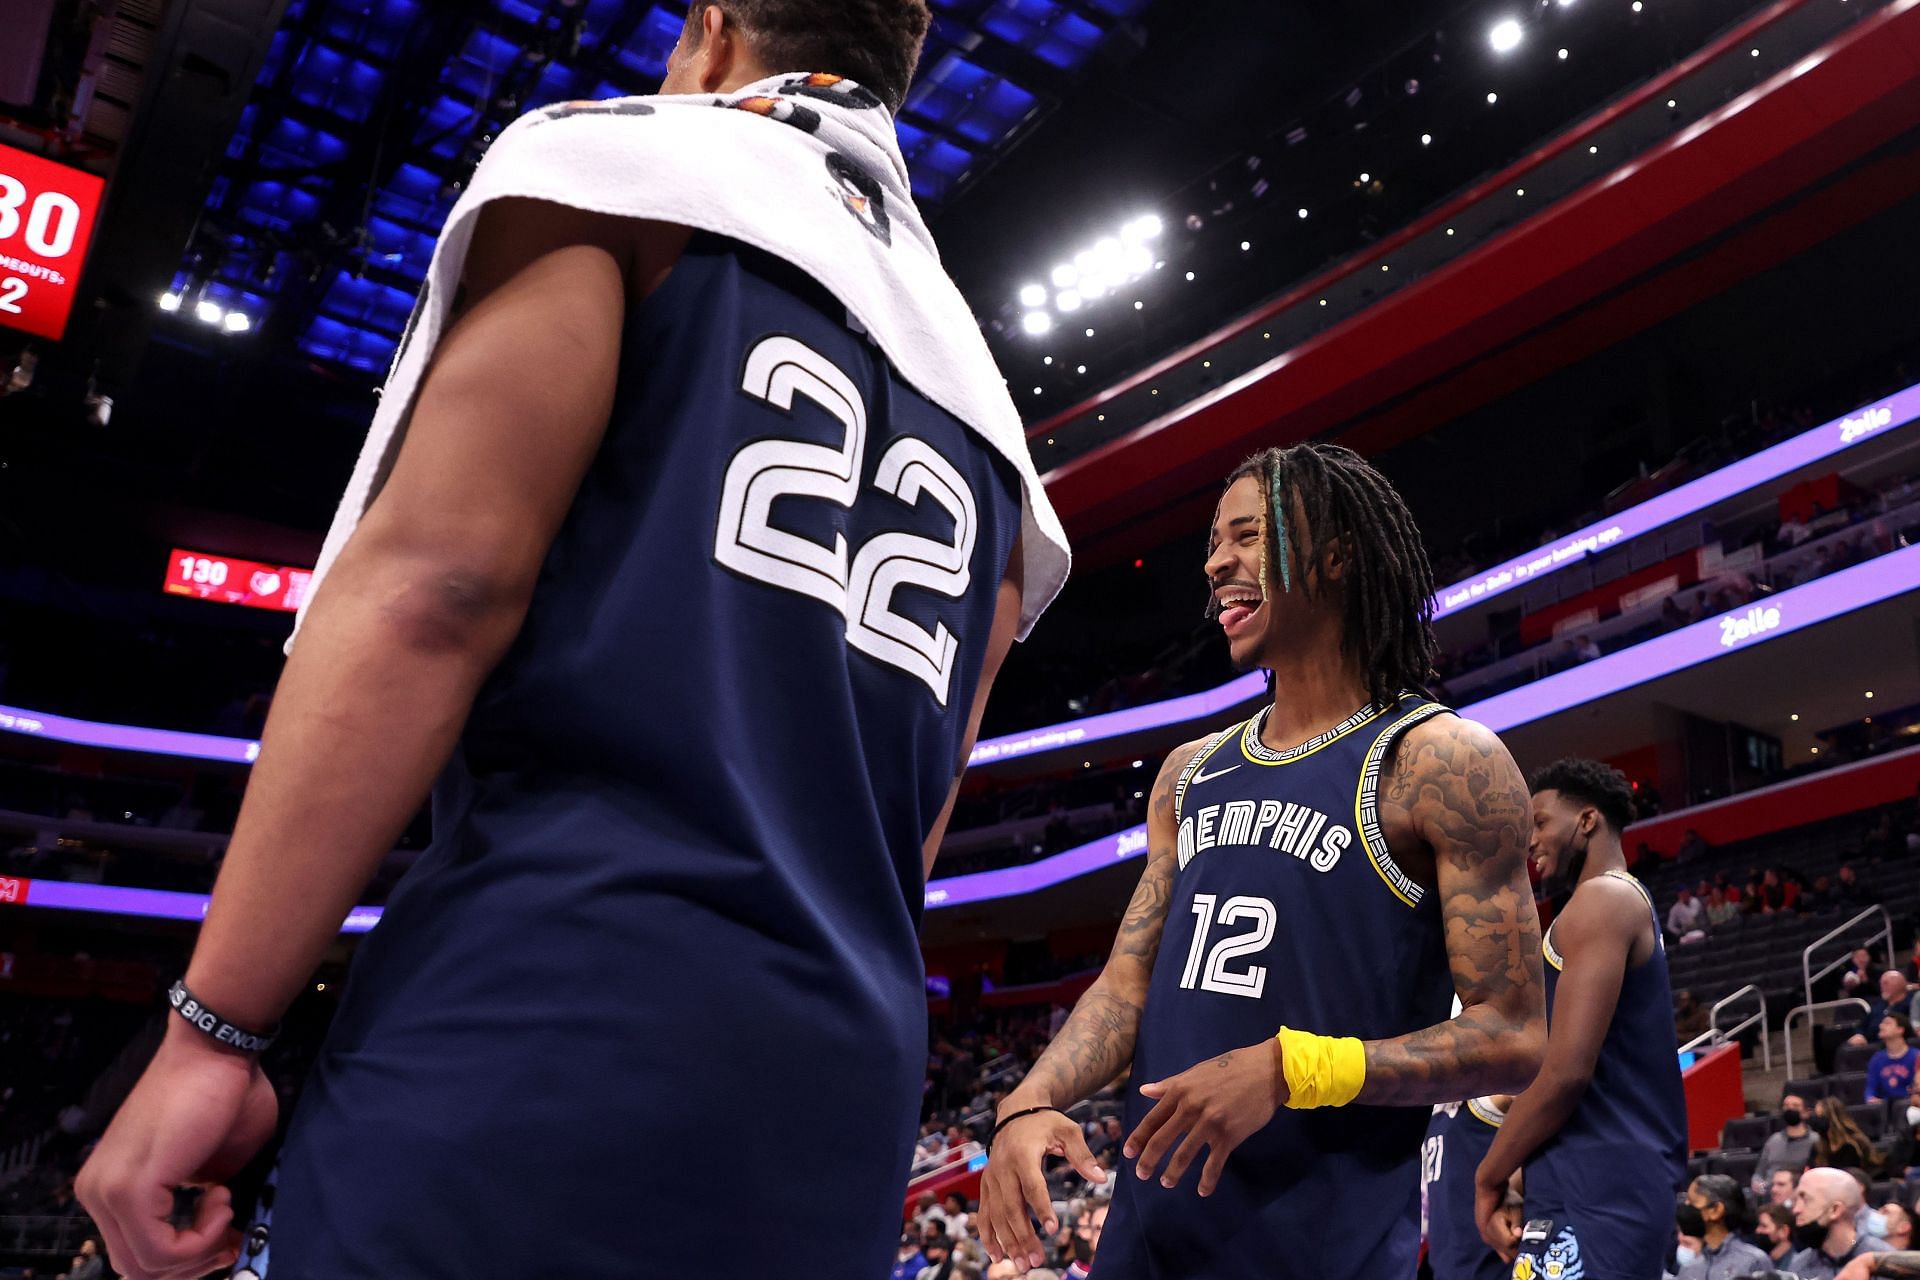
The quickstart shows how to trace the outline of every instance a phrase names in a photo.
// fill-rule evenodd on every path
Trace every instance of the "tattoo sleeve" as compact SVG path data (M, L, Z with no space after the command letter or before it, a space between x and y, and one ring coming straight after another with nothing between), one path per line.
M1875 1255L1870 1274L1879 1277L1894 1277L1900 1280L1920 1280L1920 1251L1908 1250L1898 1250Z
M1131 1063L1149 982L1165 924L1177 862L1173 790L1179 776L1201 744L1189 743L1171 753L1162 767L1153 787L1148 824L1149 858L1119 927L1112 951L1100 976L1080 999L1062 1029L1003 1107L1037 1098L1049 1105L1066 1107L1098 1091Z
M1525 866L1531 801L1517 767L1494 733L1471 722L1449 717L1419 727L1404 740L1383 786L1380 809L1389 829L1412 830L1432 848L1450 971L1463 1008L1456 1018L1404 1036L1366 1043L1366 1079L1358 1102L1395 1105L1439 1103L1525 1088L1538 1068L1545 1043L1544 990L1538 918Z

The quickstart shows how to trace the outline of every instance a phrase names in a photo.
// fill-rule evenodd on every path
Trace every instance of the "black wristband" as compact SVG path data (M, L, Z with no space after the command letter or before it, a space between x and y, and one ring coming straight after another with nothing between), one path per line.
M1028 1108L1018 1111L998 1120L988 1139L989 1146L997 1137L1001 1130L1013 1121L1036 1113L1051 1111L1066 1116L1066 1112L1058 1107L1047 1105L1041 1105Z
M197 1030L224 1045L252 1054L263 1053L275 1040L279 1032L279 1027L265 1033L252 1032L231 1023L199 1001L184 984L184 980L179 980L169 989L168 1000L171 1008Z

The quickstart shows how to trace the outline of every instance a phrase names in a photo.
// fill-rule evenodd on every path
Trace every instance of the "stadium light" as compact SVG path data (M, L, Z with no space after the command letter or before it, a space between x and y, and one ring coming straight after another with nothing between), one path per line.
M165 292L160 296L158 304L162 312L177 312L180 308L182 300L180 294L173 292Z
M1520 45L1523 39L1523 29L1517 19L1507 18L1495 24L1489 31L1489 41L1495 53L1504 54L1509 53Z
M203 322L210 324L216 324L220 323L225 313L221 307L214 303L204 300L197 303L195 310L196 317Z
M224 319L224 328L230 332L245 332L251 329L251 318L243 313L236 311L227 313Z
M1041 307L1046 304L1048 297L1047 289L1042 285L1037 283L1029 283L1022 286L1019 292L1019 300L1022 306L1033 308Z
M1071 289L1066 289L1057 294L1054 301L1057 309L1062 312L1069 313L1077 310L1083 303L1082 295L1078 291Z
M1031 310L1022 315L1022 328L1028 334L1034 336L1044 335L1052 329L1052 319L1045 311Z
M1054 266L1050 274L1050 279L1053 285L1059 289L1069 288L1077 282L1079 274L1076 268L1068 262Z

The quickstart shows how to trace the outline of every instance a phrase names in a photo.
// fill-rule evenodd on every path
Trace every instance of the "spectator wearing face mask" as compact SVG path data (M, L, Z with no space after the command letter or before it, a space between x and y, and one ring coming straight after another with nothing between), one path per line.
M1911 1212L1897 1201L1890 1200L1880 1208L1885 1232L1884 1237L1891 1250L1909 1250L1913 1244L1914 1220Z
M1745 1226L1745 1196L1735 1179L1723 1174L1709 1174L1695 1179L1687 1189L1687 1203L1700 1213L1703 1226L1698 1249L1692 1259L1676 1254L1679 1265L1676 1280L1727 1280L1754 1275L1773 1267L1766 1254L1737 1235Z
M1769 1203L1760 1209L1756 1234L1763 1243L1772 1267L1783 1268L1796 1249L1793 1243L1794 1213L1791 1203Z
M1752 1187L1756 1194L1775 1190L1772 1184L1777 1173L1785 1171L1795 1175L1811 1163L1816 1138L1805 1122L1806 1105L1803 1098L1795 1094L1785 1094L1781 1100L1781 1116L1783 1128L1770 1135L1763 1143L1753 1176ZM1768 1198L1785 1203L1776 1193ZM1790 1198L1792 1188L1790 1183L1787 1189Z
M1834 1280L1848 1264L1865 1254L1887 1251L1885 1242L1861 1236L1854 1221L1863 1203L1859 1185L1849 1174L1835 1168L1812 1168L1803 1175L1795 1194L1793 1240L1798 1249L1785 1268L1801 1280Z
M1873 1055L1868 1064L1864 1098L1868 1102L1907 1098L1915 1081L1916 1064L1920 1064L1920 1050L1907 1043L1911 1028L1906 1016L1898 1012L1889 1012L1880 1020L1878 1035L1883 1047Z
M915 1280L927 1263L927 1259L921 1249L920 1237L917 1233L910 1231L903 1234L889 1280Z

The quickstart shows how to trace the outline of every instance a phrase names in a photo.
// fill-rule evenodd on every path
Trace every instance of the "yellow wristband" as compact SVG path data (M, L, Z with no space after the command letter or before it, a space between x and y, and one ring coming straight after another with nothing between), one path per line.
M1282 1066L1289 1090L1288 1107L1298 1109L1345 1105L1357 1097L1364 1083L1366 1063L1363 1043L1354 1037L1328 1037L1283 1027L1277 1035L1282 1051Z

